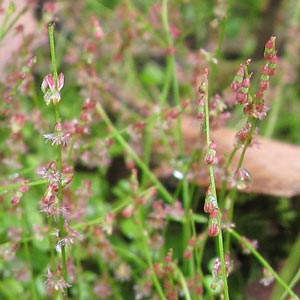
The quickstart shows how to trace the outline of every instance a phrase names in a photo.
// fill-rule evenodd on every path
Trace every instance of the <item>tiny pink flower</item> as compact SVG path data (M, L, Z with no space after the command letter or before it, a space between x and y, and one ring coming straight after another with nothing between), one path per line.
M274 277L273 275L268 269L264 268L263 271L263 277L264 278L260 279L260 283L265 286L270 286L274 281Z
M66 235L66 236L58 241L57 245L57 249L61 249L61 248L75 243L81 236L81 234L77 231L70 227L66 220L64 226L65 229Z
M65 279L63 278L61 269L59 267L54 274L49 268L46 276L47 278L45 282L45 283L49 291L61 291L65 292L65 290L72 286L68 283L67 283Z
M26 121L26 119L25 115L16 113L18 114L16 114L12 116L10 121L11 125L12 132L15 134L20 132L25 125Z
M131 277L132 273L132 269L131 268L128 264L124 263L121 263L118 267L115 272L115 278L122 282L129 281Z
M61 100L60 91L64 85L64 77L63 73L59 73L58 79L56 83L53 74L49 74L45 76L42 83L41 88L44 94L44 99L47 105L48 105L52 102L56 105Z
M43 136L47 142L51 143L51 146L55 146L59 145L66 146L71 142L71 137L70 133L63 133L60 131L57 132L45 134Z

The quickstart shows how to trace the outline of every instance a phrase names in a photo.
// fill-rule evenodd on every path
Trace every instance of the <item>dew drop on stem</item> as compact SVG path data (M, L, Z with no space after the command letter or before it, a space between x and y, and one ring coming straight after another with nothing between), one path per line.
M250 174L248 170L244 168L239 168L241 169L236 170L234 174L233 179L234 184L238 190L243 190L247 189L251 186L252 182L251 174Z

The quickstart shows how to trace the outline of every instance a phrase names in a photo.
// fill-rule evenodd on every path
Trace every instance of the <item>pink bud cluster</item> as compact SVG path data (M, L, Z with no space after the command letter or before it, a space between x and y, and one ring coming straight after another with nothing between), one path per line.
M200 82L198 90L199 95L200 95L198 100L197 107L197 117L202 121L204 120L205 114L205 103L207 99L208 95L208 69L205 69L203 74L202 75L201 79L200 77Z
M219 286L223 284L222 269L222 265L221 260L220 258L216 258L214 262L214 264L212 272L213 277L213 281L211 284L211 288L214 290ZM231 272L232 272L233 268L233 262L230 258L229 256L225 256L225 262L226 276L228 277Z
M234 145L235 147L239 148L241 147L247 142L250 147L252 145L254 140L253 137L253 133L251 133L251 129L252 127L251 123L247 123L244 127L237 132L235 136ZM255 130L254 134L256 134L257 130Z
M23 196L27 191L28 193L29 187L25 182L24 185L20 187L11 201L12 204L15 205L19 204L20 201Z
M209 187L207 191L204 206L204 212L208 214L209 214L208 231L208 235L212 237L214 237L218 235L220 231L219 218L219 212L217 200L216 196L214 196L212 192L211 187Z
M98 20L96 16L92 16L92 27L94 32L94 36L96 39L97 40L102 40L104 36L104 33L99 20Z
M193 255L193 252L195 247L196 241L195 243L195 239L193 236L189 241L187 247L187 248L184 253L184 258L187 259L192 259Z
M53 292L53 294L58 291L63 291L63 292L68 288L72 286L64 279L62 272L62 268L59 266L55 272L52 272L49 268L46 275L46 279L45 283L49 292L52 294Z
M165 258L164 262L160 263L156 263L154 266L154 269L157 275L162 281L166 298L166 299L175 300L179 298L178 296L180 292L180 290L179 286L175 280L173 279L177 277L176 270L176 264L173 260L173 249L169 249L169 250Z
M250 60L240 66L237 72L231 85L232 91L236 93L236 102L239 104L244 104L244 113L255 118L260 120L264 118L269 109L265 104L264 97L265 91L269 89L270 81L270 77L275 75L276 68L276 64L278 59L276 54L275 45L275 37L271 37L265 46L264 57L267 62L262 69L259 84L259 88L256 94L252 97L249 92L251 81L252 73L249 74L248 67Z
M208 165L212 165L215 161L216 157L216 143L213 141L212 140L209 146L209 148L207 152L207 153L204 158L204 162Z
M238 69L233 81L231 84L231 87L232 91L236 93L236 102L240 104L245 104L248 100L248 94L250 85L250 81L252 74L248 74L247 70L247 66L250 62L250 60L249 60L244 64L240 65L239 69Z

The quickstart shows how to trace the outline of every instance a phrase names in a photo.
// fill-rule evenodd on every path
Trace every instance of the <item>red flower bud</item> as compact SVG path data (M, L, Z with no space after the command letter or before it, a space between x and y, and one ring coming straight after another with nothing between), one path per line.
M211 237L216 237L220 232L220 228L218 223L215 219L211 219L209 220L208 231L208 235Z
M248 99L248 95L246 93L238 92L236 96L236 99L237 103L242 104L246 103Z
M276 38L274 36L270 38L265 45L264 58L270 60L275 56L276 56L275 43Z

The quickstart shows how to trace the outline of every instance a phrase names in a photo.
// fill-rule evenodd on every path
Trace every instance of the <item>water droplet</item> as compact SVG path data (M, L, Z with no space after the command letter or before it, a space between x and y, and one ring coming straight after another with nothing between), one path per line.
M174 170L173 173L173 175L176 179L181 180L184 178L184 173L179 170Z
M173 176L177 179L182 181L188 168L191 160L191 158L187 156L183 156L185 157L178 157L175 161L174 159L171 163L174 169L173 172Z
M214 205L216 209L218 207L217 198L211 194L207 194L209 195L206 195L205 201L212 202Z
M251 186L252 182L251 176L248 170L244 168L240 168L235 172L233 177L236 188L240 190L244 190L249 188Z

